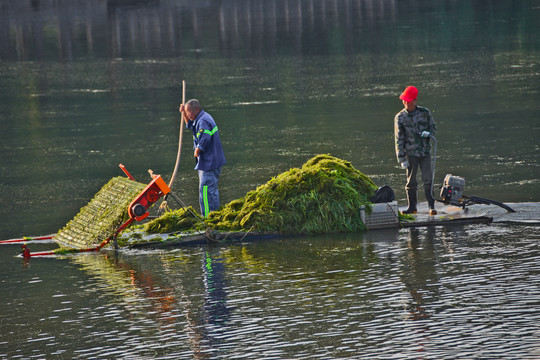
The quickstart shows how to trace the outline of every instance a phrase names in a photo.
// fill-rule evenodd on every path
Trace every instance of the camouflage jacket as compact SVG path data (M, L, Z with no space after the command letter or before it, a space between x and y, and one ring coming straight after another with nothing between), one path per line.
M395 115L395 146L397 158L400 163L406 160L406 156L418 157L430 155L431 148L429 138L422 138L420 134L424 131L428 131L434 136L436 128L433 118L429 110L425 108L417 106L415 110L409 113L405 108Z

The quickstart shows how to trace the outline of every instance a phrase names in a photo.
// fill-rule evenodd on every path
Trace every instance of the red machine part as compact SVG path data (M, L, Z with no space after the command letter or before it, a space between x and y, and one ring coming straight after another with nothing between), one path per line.
M152 175L153 179L148 185L129 206L128 209L129 217L137 221L140 221L144 219L149 215L148 208L154 203L162 196L166 195L171 191L170 189L160 175Z
M106 245L107 245L112 238L117 235L126 228L134 221L140 221L144 219L149 215L148 208L162 197L170 192L171 190L160 175L155 175L150 169L149 172L153 180L145 188L131 203L128 208L129 219L125 222L109 237L98 246L93 248L83 249L73 249L64 251L67 253L74 253L94 251L98 251ZM40 256L57 255L55 251L42 252L38 253L31 253L25 243L22 249L22 254L25 259L29 259L31 257ZM131 180L135 180L133 177L122 164L119 165L122 170ZM42 239L52 239L54 235L40 238L35 238L35 240ZM14 239L12 240L7 240L4 242L18 242L24 239Z

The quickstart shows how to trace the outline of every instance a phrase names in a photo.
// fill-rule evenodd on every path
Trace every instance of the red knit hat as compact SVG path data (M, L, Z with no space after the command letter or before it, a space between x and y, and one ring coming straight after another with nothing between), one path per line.
M418 94L418 90L416 87L412 86L408 86L404 91L399 97L402 101L403 100L407 102L410 102L416 99Z

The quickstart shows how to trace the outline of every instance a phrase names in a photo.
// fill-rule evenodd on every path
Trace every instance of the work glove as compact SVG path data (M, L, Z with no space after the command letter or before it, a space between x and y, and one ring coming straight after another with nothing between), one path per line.
M421 133L421 137L425 138L429 138L431 135L429 131L424 131Z
M405 161L401 162L401 166L403 169L407 169L409 167L409 163L406 159Z

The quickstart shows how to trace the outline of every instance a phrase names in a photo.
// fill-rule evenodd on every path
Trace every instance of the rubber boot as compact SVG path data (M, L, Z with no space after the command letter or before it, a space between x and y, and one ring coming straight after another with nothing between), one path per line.
M435 200L430 190L429 189L425 189L425 195L428 202L429 208L429 215L436 215L437 213L437 211L435 209Z
M408 190L406 191L408 203L408 209L402 212L404 214L416 214L417 212L417 191L415 190Z

